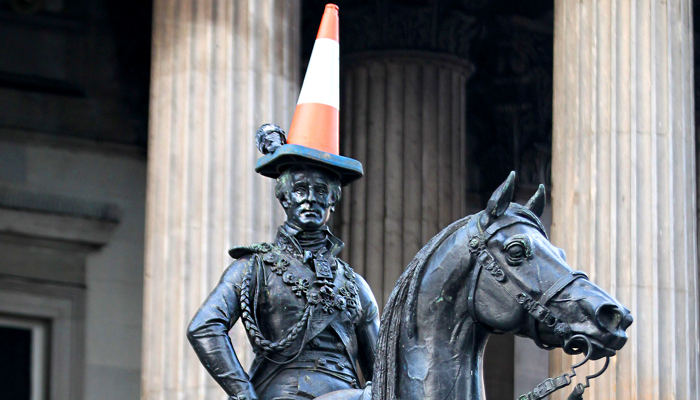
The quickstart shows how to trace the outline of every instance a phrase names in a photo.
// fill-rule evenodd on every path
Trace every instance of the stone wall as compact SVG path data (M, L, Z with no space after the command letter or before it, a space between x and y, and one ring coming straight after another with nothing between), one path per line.
M143 262L146 163L143 156L106 151L92 147L70 148L61 142L0 141L0 194L37 200L22 202L38 204L31 211L0 204L0 211L5 212L0 230L0 278L6 289L18 293L49 293L69 289L79 294L83 315L75 315L75 329L82 329L83 343L72 343L80 367L69 377L73 385L70 396L56 395L53 399L82 399L130 400L138 397L140 389ZM106 221L82 211L108 204L113 215ZM24 225L9 227L10 215L23 211ZM52 370L52 380L67 372Z
M0 184L0 290L14 300L25 299L13 313L45 312L52 325L49 398L56 400L105 399L138 399L140 390L146 166L145 154L150 42L150 3L137 1L120 2L77 0L22 1L2 0L0 8Z

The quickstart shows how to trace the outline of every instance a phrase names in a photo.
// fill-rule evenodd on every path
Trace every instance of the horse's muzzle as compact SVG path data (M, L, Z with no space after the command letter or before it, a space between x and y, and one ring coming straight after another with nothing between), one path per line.
M601 326L610 332L614 334L620 331L624 332L632 323L633 319L628 310L626 310L614 304L603 304L596 311L596 318Z
M634 319L626 308L614 304L606 303L598 307L595 312L596 320L598 327L594 330L598 332L596 339L589 334L575 333L567 338L565 340L563 348L566 353L571 354L577 354L581 353L588 354L590 359L595 360L605 357L613 356L627 343L627 336L625 330L630 327Z
M563 347L564 352L571 355L578 354L586 354L586 359L595 360L605 357L611 357L615 355L617 349L613 349L590 337L581 334L577 334L567 339ZM626 341L626 336L623 343L618 349L622 347Z
M627 341L626 329L630 327L633 322L633 318L630 313L626 308L612 304L603 304L596 311L596 319L600 327L609 333L604 340L605 347L615 350L621 349Z

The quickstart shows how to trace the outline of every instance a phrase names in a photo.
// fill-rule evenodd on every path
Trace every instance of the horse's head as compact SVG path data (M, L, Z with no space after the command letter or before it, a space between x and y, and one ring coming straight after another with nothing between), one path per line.
M511 332L532 338L541 348L563 347L566 352L573 353L590 350L592 360L612 355L626 343L626 330L633 320L628 310L602 289L588 280L585 274L571 270L565 259L564 252L550 243L539 220L545 205L544 189L542 185L525 206L512 203L515 173L511 173L507 180L495 191L488 203L487 208L477 215L470 224L469 250L475 261L473 285L470 297L475 318L486 328L499 332ZM587 349L589 342L593 348Z

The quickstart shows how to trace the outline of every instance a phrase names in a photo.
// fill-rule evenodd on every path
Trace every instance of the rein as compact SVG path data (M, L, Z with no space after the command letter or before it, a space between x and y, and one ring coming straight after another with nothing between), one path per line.
M520 396L518 400L539 400L571 384L571 380L576 374L575 370L589 360L593 351L593 346L588 338L582 335L576 335L570 338L572 330L569 324L560 320L546 305L549 301L579 278L588 279L587 275L580 271L571 271L563 276L552 285L536 300L518 285L508 274L506 269L502 268L487 248L487 243L498 231L517 224L525 224L534 227L546 237L543 227L528 220L510 217L497 220L484 231L480 224L480 214L475 216L477 232L470 233L468 243L469 252L475 257L476 263L470 291L470 297L469 306L475 319L476 315L474 311L475 292L478 278L482 270L487 271L489 276L496 282L496 286L501 288L523 308L529 315L530 328L533 335L533 339L538 347L548 350L554 348L544 344L539 336L537 324L542 323L553 329L554 333L565 342L583 341L587 346L585 359L571 367L571 373L565 373L554 378L549 378L541 383L530 393ZM586 377L586 385L578 384L570 396L570 400L581 399L585 388L589 387L589 381L599 376L607 369L609 362L609 356L604 366L599 372Z
M517 400L539 400L571 384L572 380L577 374L575 370L589 361L593 351L593 346L588 338L583 335L576 335L570 340L584 340L587 348L585 357L582 361L571 366L571 373L565 373L553 378L548 378L536 386L534 390L526 394L520 396ZM590 387L590 380L597 378L605 372L609 365L610 357L608 356L602 368L598 372L585 376L585 384L579 383L576 385L567 400L582 400L585 389Z

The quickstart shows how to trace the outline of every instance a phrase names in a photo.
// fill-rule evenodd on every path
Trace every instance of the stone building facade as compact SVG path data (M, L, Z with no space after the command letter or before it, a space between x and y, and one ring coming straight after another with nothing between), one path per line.
M99 0L0 0L0 338L23 344L0 352L23 362L15 379L37 399L223 399L223 393L202 368L184 337L185 326L228 263L227 247L270 240L283 215L274 197L273 182L254 173L253 132L267 121L288 128L324 2L316 0L156 0L148 2ZM341 152L363 162L366 177L346 189L333 222L335 232L348 244L341 256L367 279L381 305L385 302L404 266L428 239L451 221L484 208L486 197L512 169L518 171L517 196L522 203L543 182L551 193L544 219L553 243L565 249L568 261L629 306L635 318L628 345L613 359L610 371L591 386L590 399L700 399L698 309L696 84L694 62L694 1L574 0L439 0L339 1L341 24ZM572 363L557 350L548 355L525 339L497 335L489 342L484 366L489 399L512 399ZM253 359L239 325L230 333L244 365Z

